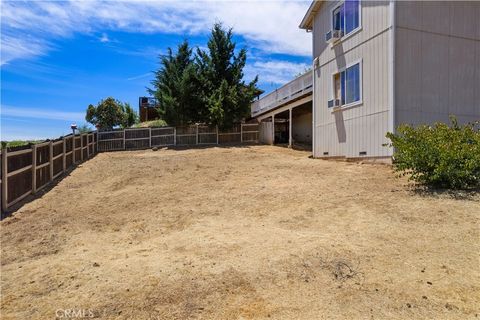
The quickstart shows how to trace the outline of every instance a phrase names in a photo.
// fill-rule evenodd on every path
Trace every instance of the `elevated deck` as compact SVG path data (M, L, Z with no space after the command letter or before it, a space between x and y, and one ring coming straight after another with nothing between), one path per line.
M308 71L308 72L298 77L285 85L253 102L251 106L251 116L256 117L281 107L312 94L312 71Z

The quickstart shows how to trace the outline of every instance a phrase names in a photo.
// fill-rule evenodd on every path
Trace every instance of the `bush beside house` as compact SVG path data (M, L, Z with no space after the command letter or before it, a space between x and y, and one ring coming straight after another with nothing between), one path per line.
M415 127L408 125L402 125L397 128L397 133L388 133L387 137L392 141L387 145L394 148L393 163L394 170L403 175L408 175L410 179L423 184L434 187L461 189L480 188L480 139L479 122L459 126L456 119L452 116L450 125L443 123L437 123L433 126L426 125Z

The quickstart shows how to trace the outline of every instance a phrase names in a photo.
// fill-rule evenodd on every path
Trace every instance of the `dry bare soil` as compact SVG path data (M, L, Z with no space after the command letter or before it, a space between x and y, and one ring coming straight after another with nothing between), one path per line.
M263 319L467 319L480 317L479 225L480 197L475 194L466 199L446 194L415 193L405 179L395 178L389 166L339 162L309 159L308 153L267 146L124 152L99 154L75 170L50 191L19 209L15 215L1 221L1 319L51 319L66 316L65 309L104 319Z

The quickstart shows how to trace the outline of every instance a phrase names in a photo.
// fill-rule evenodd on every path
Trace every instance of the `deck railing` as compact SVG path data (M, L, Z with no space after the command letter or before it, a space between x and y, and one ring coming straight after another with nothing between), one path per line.
M269 111L286 103L290 101L301 97L312 92L312 71L309 71L290 82L270 93L253 102L251 106L251 116L254 117Z

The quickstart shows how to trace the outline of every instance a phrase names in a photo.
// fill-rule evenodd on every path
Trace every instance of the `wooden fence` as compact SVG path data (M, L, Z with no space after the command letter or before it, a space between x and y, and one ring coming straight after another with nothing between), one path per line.
M231 144L258 142L259 138L259 124L239 124L227 131L220 131L215 127L199 125L179 127L132 128L101 132L92 132L83 134L69 135L56 140L43 142L25 147L13 148L6 148L1 150L0 176L1 196L1 204L2 212L6 212L11 207L29 195L34 194L45 187L55 179L74 165L87 159L98 152L121 150L147 149L153 147Z
M98 151L102 152L122 150L126 150L145 149L153 147L182 146L245 143L258 142L259 138L259 124L238 124L229 130L219 131L217 127L212 127L201 125L197 125L181 127L167 127L135 128L121 129L110 131L98 132Z
M45 187L75 164L86 160L97 153L96 132L84 133L86 134L69 135L59 139L31 145L26 147L10 148L1 149L1 173L0 177L1 193L1 207L3 212L29 195L34 194Z

